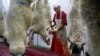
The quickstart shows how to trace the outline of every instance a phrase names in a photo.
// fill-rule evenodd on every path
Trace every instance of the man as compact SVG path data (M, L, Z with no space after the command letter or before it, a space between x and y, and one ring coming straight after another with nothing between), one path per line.
M54 11L56 12L54 16L53 21L55 26L53 27L56 27L52 30L50 31L53 32L53 38L56 38L55 40L53 39L52 48L51 46L51 51L53 51L53 48L58 51L55 52L59 53L60 56L70 56L68 48L67 35L66 31L66 27L64 26L67 26L67 14L63 11L61 11L61 9L59 5L55 5L57 6L54 6ZM55 41L55 46L58 48L54 48L53 44L54 44ZM56 37L55 35L56 32ZM54 32L55 32L55 33L54 34Z

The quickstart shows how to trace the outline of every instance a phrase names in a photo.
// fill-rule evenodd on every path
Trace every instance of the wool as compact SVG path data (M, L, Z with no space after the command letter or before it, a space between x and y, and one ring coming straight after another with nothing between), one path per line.
M31 29L34 33L40 34L43 37L43 39L46 42L46 40L48 36L48 34L46 30L47 27L46 27L48 24L47 21L49 21L50 17L45 16L48 14L48 16L49 16L50 14L48 14L49 12L46 14L46 12L44 10L46 10L47 11L48 8L49 6L46 7L47 4L49 4L45 2L46 0L40 0L36 3L36 7L35 8L36 10L32 11L32 9L29 8L29 4L28 5L25 5L25 4L24 5L23 4L22 5L21 4L17 4L17 3L19 0L16 0L17 1L13 0L11 2L10 8L9 11L8 10L7 17L5 18L6 21L5 21L6 23L5 24L6 25L6 28L8 33L8 35L7 35L7 40L9 42L9 44L10 45L9 48L10 48L10 52L16 55L16 54L24 54L25 51L25 38L27 34L26 33L27 33L27 30L30 30ZM23 0L24 1L24 0ZM47 1L48 2L48 1ZM46 4L45 3L46 3ZM48 10L49 11L49 10Z

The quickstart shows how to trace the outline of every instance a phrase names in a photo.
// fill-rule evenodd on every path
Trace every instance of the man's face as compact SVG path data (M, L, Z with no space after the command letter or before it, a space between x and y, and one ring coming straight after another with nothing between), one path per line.
M54 11L57 13L60 12L60 8L56 7L54 7Z

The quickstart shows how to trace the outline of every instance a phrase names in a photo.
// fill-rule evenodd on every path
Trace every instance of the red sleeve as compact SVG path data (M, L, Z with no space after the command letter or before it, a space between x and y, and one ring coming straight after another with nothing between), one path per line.
M62 23L63 25L67 25L67 14L64 12L62 12Z

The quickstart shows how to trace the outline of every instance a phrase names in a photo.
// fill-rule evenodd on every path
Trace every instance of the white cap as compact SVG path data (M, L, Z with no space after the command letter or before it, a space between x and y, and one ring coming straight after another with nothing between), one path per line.
M59 4L56 4L52 7L56 8L60 6Z

